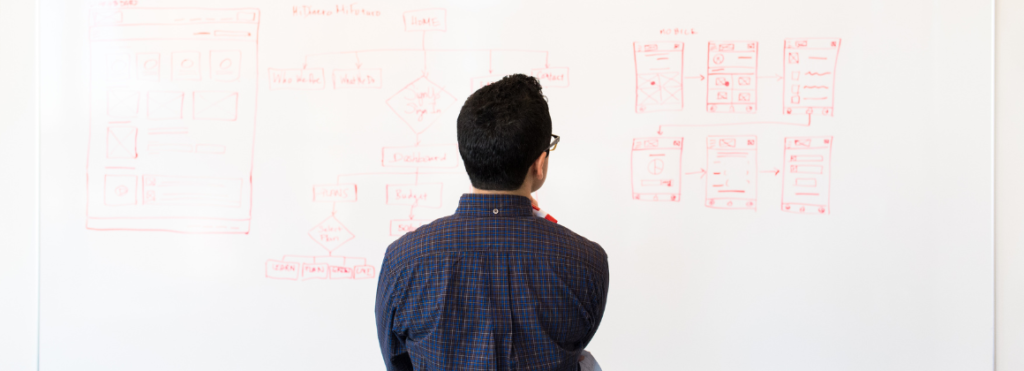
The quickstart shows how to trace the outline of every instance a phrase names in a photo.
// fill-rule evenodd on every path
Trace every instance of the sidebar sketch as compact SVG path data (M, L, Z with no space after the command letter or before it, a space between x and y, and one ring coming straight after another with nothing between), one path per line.
M260 12L256 9L139 8L93 10L89 20L90 60L90 136L87 167L87 228L99 230L156 230L191 233L249 233L251 211L251 178L257 92L257 46Z

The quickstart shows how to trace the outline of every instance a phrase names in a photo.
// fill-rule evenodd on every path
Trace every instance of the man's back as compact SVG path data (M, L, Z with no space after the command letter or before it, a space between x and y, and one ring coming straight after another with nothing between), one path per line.
M436 221L404 236L389 246L382 266L378 287L376 313L380 345L389 369L446 370L576 370L579 354L594 335L603 315L609 278L606 254L600 246L559 225L534 216L529 198L510 195L464 194L456 214Z

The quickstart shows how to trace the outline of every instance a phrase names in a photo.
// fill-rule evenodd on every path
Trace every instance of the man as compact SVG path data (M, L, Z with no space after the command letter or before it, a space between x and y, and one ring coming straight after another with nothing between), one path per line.
M609 279L606 253L600 246L547 219L535 216L530 193L540 188L547 177L548 157L555 145L547 103L537 79L517 73L480 89L468 98L459 115L457 125L459 150L473 187L473 193L462 195L456 214L436 220L400 238L388 247L380 272L375 309L380 346L388 370L578 370L582 352L595 333L603 316Z

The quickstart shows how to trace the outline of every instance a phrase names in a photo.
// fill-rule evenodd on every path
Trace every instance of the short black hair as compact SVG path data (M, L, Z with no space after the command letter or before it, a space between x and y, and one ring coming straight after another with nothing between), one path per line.
M515 190L522 186L531 165L549 146L551 135L551 120L546 99L542 93L542 87L536 78L520 74L512 74L478 90L468 97L457 118L457 137L460 154L472 184L476 189L491 190Z

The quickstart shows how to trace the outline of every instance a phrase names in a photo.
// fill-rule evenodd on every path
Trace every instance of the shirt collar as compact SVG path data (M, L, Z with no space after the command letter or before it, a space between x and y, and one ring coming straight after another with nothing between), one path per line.
M482 194L468 193L461 196L455 215L462 217L518 217L533 216L533 211L530 199L524 196L500 194Z

